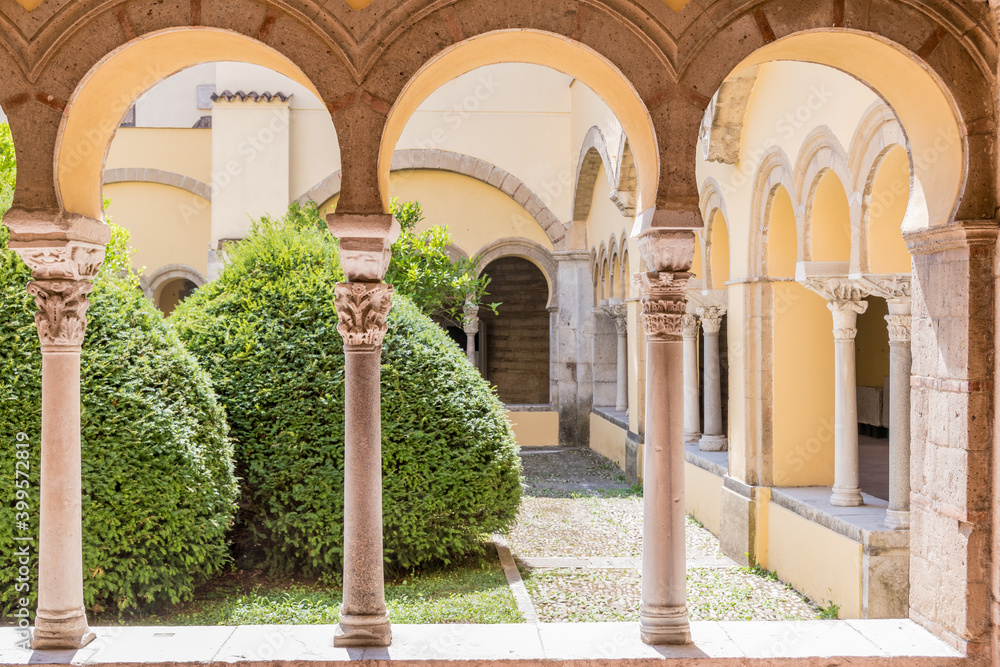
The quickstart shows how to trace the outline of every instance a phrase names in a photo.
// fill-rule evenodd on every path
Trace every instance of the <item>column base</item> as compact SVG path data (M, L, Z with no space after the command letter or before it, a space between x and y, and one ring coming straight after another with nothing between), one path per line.
M684 442L686 443L699 442L702 436L702 432L695 432L691 433L684 433Z
M830 500L831 506L846 507L853 507L862 506L864 502L859 488L847 489L834 487Z
M389 619L387 614L379 616L355 616L342 614L334 639L334 646L347 648L356 647L387 647L391 645L392 634Z
M90 629L86 618L85 609L81 608L65 612L54 612L38 611L32 636L31 646L33 650L73 650L82 648L94 640L96 636Z
M727 437L723 435L703 435L698 442L701 451L718 452L727 450Z
M692 643L688 614L686 606L676 607L654 607L644 604L640 608L640 635L643 642L649 645L685 645Z
M904 511L888 509L885 524L889 528L895 530L906 530L910 528L910 511Z

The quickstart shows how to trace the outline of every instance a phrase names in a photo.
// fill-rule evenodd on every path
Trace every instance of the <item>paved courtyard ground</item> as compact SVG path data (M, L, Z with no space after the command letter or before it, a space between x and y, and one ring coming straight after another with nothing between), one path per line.
M586 449L527 449L521 452L527 488L517 525L507 539L540 622L637 621L640 596L642 537L642 490L628 485L618 468L604 458ZM711 533L689 518L686 533L688 569L688 604L692 620L808 620L820 618L821 610L785 583L763 571L741 567L720 552L718 541Z

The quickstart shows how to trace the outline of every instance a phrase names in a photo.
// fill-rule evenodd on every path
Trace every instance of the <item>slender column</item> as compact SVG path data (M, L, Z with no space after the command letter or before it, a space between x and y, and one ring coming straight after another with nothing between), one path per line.
M704 360L705 367L704 410L704 433L699 442L699 446L702 451L725 451L727 447L727 440L724 430L722 415L721 367L719 337L725 309L713 306L697 309L705 333Z
M824 280L816 279L807 282L806 286L825 297L833 317L833 331L835 342L835 459L834 484L830 501L831 505L849 507L863 505L860 487L860 468L858 438L857 407L856 356L857 315L866 312L868 304L863 300L871 291L858 281L842 278L829 278Z
M605 310L614 320L617 334L616 387L616 412L628 412L628 393L627 374L628 352L627 323L627 306L619 299L611 299Z
M643 309L642 321L646 335L646 413L644 455L644 503L642 599L640 609L640 630L642 641L648 644L688 644L691 640L686 595L683 421L684 391L683 364L683 317L686 309L685 292L694 251L694 234L686 231L653 231L639 238L639 246L647 265L655 271L635 276L641 289Z
M683 330L684 362L684 423L685 427L684 439L685 443L696 441L701 438L700 399L700 383L698 361L698 336L700 325L697 315L688 313L684 315L682 322Z
M912 358L911 345L911 321L909 301L889 301L889 314L885 318L888 324L890 348L890 421L889 428L890 450L890 481L889 504L885 524L892 529L907 529L910 525L910 391Z
M32 642L33 649L78 649L94 639L86 618L83 593L81 441L80 434L80 358L87 324L86 315L93 280L103 261L110 230L101 221L13 210L3 220L11 228L11 246L32 270L35 280L26 287L38 307L35 319L40 341L42 361L41 452L38 554L38 605ZM39 237L61 236L63 240L38 242Z
M391 629L385 601L382 526L382 483L380 373L381 348L387 328L387 317L392 305L393 288L381 282L390 261L389 248L400 233L399 224L389 215L330 214L327 218L329 228L340 240L341 263L349 282L336 286L336 307L339 320L338 329L344 340L345 362L345 480L343 598L339 624L333 645L340 647L374 647L391 645Z
M466 303L464 310L464 320L463 325L464 331L467 337L466 351L468 360L471 365L477 366L476 351L476 336L479 330L479 319L478 317L479 307L471 303Z

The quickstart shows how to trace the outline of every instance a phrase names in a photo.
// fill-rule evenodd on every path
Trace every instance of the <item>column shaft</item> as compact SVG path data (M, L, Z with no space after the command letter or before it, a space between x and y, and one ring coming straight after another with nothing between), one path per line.
M626 412L628 409L628 391L627 372L628 354L627 331L622 331L620 328L617 337L617 373L616 412Z
M686 314L683 320L684 332L683 336L684 362L684 442L692 442L701 438L701 423L700 412L701 408L699 368L698 361L698 333L700 327L698 317L692 314Z
M860 468L857 411L856 352L855 342L857 315L867 310L867 303L863 301L833 301L828 304L834 318L835 358L835 458L834 485L830 503L835 506L859 506L863 504L860 486Z
M80 408L80 349L47 350L43 344L42 361L42 398L41 451L38 561L38 607L32 646L36 649L56 649L77 648L90 642L94 637L88 626L84 605L83 591Z
M889 324L890 344L890 421L889 428L890 450L890 480L889 505L885 524L892 529L908 529L910 524L910 386L912 359L910 336L910 316L889 314L886 318ZM897 309L890 302L890 312ZM909 312L909 303L905 308Z
M724 451L727 447L727 440L724 430L722 411L721 363L719 339L721 328L723 312L720 308L712 307L699 310L705 335L704 356L704 433L699 442L699 446L702 451Z

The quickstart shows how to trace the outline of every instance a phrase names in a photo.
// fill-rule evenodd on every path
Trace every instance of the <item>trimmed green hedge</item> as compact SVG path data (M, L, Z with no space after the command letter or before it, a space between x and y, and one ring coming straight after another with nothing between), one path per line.
M235 544L245 564L265 566L273 573L338 576L343 562L344 358L334 302L334 287L342 278L335 240L309 218L293 213L284 220L260 220L248 238L233 249L221 277L185 301L171 317L181 336L212 377L231 424L239 474L244 480ZM485 534L510 528L521 499L520 466L513 435L501 402L442 329L421 313L403 296L395 296L382 358L383 511L386 561L390 568L407 569L434 562L448 562L469 552Z
M228 562L227 533L231 526L237 492L225 418L208 378L152 304L139 292L135 277L116 277L127 261L125 233L116 230L106 267L94 284L81 366L82 388L82 458L85 595L87 605L123 611L157 601L180 601ZM7 228L0 226L0 463L0 605L7 614L15 604L15 581L14 535L23 535L15 523L15 444L18 432L28 435L30 446L30 534L37 536L41 391L41 356L34 322L35 304L24 288L31 275L19 258L6 248ZM31 545L31 609L36 589L37 543Z

